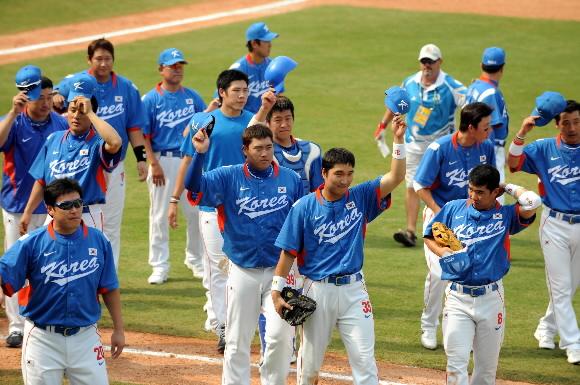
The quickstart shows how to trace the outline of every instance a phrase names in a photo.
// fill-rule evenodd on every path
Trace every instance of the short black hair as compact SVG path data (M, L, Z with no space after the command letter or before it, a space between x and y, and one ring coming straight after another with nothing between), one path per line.
M471 103L463 107L460 114L460 120L459 131L464 132L468 130L469 124L476 128L483 118L491 115L493 110L487 104L480 102L474 102L476 103Z
M62 196L74 192L78 192L82 199L83 195L82 188L76 180L69 178L63 178L61 179L56 179L51 182L45 187L44 192L44 201L46 206L55 206L57 199Z
M42 76L41 77L41 82L40 84L42 89L54 88L53 86L53 82L48 77Z
M97 49L103 49L109 52L114 60L115 56L114 55L114 47L112 43L108 40L104 38L100 38L93 41L89 44L87 48L87 52L89 60L92 60L94 54Z
M253 52L252 42L260 43L260 40L258 39L253 39L255 40L251 40L247 41L246 46L249 52Z
M267 115L266 120L269 123L274 112L280 112L288 110L292 111L291 112L293 120L294 118L294 106L291 100L287 97L283 95L277 95L275 104L274 104L272 108Z
M337 164L344 164L351 165L354 169L355 165L355 157L353 153L348 150L344 148L330 148L324 155L322 161L322 169L328 171L333 168Z
M482 64L481 69L482 67L483 72L485 72L489 74L494 74L502 70L505 64L495 65L488 65Z
M243 146L247 148L249 146L253 139L262 139L269 138L273 141L273 134L271 130L266 126L262 124L254 124L254 125L247 127L244 131L242 135L242 140Z
M244 81L249 84L248 76L244 73L238 70L232 69L227 70L223 71L219 74L216 82L216 86L218 91L219 100L222 101L222 97L219 94L220 89L226 90L230 86L232 82L240 80Z
M580 104L574 100L567 100L567 104L565 109L564 109L563 113L571 113L576 111L580 111ZM559 124L560 118L560 114L557 114L555 118L556 124Z
M491 191L499 187L500 179L500 175L498 170L494 167L488 164L481 164L472 169L469 175L469 183L475 186L484 186Z

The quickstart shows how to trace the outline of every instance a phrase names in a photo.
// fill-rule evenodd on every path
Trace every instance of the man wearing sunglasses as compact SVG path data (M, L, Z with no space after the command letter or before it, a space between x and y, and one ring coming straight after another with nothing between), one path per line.
M85 73L79 73L69 80L72 87L68 97L69 104L67 117L69 126L69 130L56 132L48 137L44 145L40 150L29 171L35 180L30 197L20 221L20 230L21 234L27 233L32 214L41 202L44 188L47 184L56 179L69 178L77 180L84 191L85 205L82 211L84 222L89 226L103 230L103 217L101 207L105 202L105 196L107 189L104 172L113 170L120 161L122 140L113 127L96 115L97 105L94 95L98 91L95 78Z
M455 130L454 117L456 108L461 106L465 103L466 87L462 84L440 69L443 61L441 51L435 44L427 44L421 48L419 55L420 71L404 80L402 86L410 96L411 104L406 118L407 128L405 135L405 141L407 154L406 193L406 229L400 230L394 234L394 239L407 247L414 247L416 243L416 227L420 201L413 187L413 180L420 161L430 143L447 134L451 133ZM385 128L393 118L392 112L387 109L375 132L376 139L384 140Z
M0 122L0 151L4 153L4 162L1 201L4 229L5 250L9 249L19 238L19 222L31 192L34 180L28 172L36 154L40 151L47 137L55 131L66 130L67 126L66 119L52 111L52 102L53 84L51 80L41 75L41 70L37 67L28 65L18 71L16 78L16 86L19 91L13 98L11 108ZM8 347L21 347L23 336L24 319L19 315L18 300L16 295L6 299L6 312L9 323L9 332L6 341ZM30 229L34 230L44 223L46 216L46 210L45 206L39 206L32 214L30 222Z
M5 294L13 296L15 291L21 289L25 302L22 308L22 314L25 318L24 337L21 365L24 384L60 384L65 373L71 384L89 384L104 385L108 384L104 350L96 325L101 316L100 294L108 310L113 323L113 332L110 340L112 357L117 358L123 350L125 342L119 287L110 243L103 233L87 226L82 220L83 204L83 191L75 180L65 178L52 181L44 190L44 200L48 213L53 218L49 224L19 239L0 260L0 284Z
M147 144L151 146L154 156L150 159L150 170L147 180L150 200L149 223L149 263L153 271L147 281L151 284L163 284L167 278L170 268L168 206L179 204L184 195L172 196L182 156L180 149L188 122L195 113L204 111L208 108L200 95L195 90L182 86L186 62L182 51L175 48L168 48L161 52L158 61L158 69L162 80L142 98L146 115L143 129ZM202 260L203 250L199 227L199 209L188 204L184 199L180 204L187 222L187 237L184 262L193 272L194 277L203 278L203 267Z

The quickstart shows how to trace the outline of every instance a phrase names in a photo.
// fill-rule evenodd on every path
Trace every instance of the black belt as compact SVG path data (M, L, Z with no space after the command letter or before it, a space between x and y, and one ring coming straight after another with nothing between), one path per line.
M480 286L467 286L459 284L453 282L450 287L451 289L460 293L467 294L473 297L478 297L486 294L489 292L497 291L500 286L496 283Z
M506 143L506 140L494 139L494 143L497 147L498 146L504 147Z
M172 157L176 157L181 158L182 156L182 154L180 150L166 150L164 151L160 151L160 156Z
M81 327L70 327L58 325L41 325L34 323L35 327L55 333L61 334L62 335L66 337L68 336L72 336L78 333L81 329Z
M333 284L337 286L345 285L348 284L356 282L362 280L363 276L360 272L354 274L340 275L331 275L322 280L324 282Z
M570 224L575 224L580 223L580 214L571 214L559 212L551 209L549 211L549 216L558 219L562 220L569 223Z

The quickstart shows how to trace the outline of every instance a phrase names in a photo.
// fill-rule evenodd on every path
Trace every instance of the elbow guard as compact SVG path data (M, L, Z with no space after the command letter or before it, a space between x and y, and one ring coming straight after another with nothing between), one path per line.
M528 211L536 209L542 204L541 198L535 193L531 191L524 191L526 192L522 193L518 199L518 201L523 209Z

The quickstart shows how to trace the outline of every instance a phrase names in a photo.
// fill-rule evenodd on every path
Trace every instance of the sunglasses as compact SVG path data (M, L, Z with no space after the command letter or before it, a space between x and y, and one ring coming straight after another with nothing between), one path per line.
M435 64L438 60L433 60L428 58L424 58L420 60L420 63L426 65L431 65Z
M55 207L56 207L62 210L70 210L74 207L75 208L79 208L83 207L84 201L80 198L78 198L78 199L66 201L58 202L60 203L55 203Z

